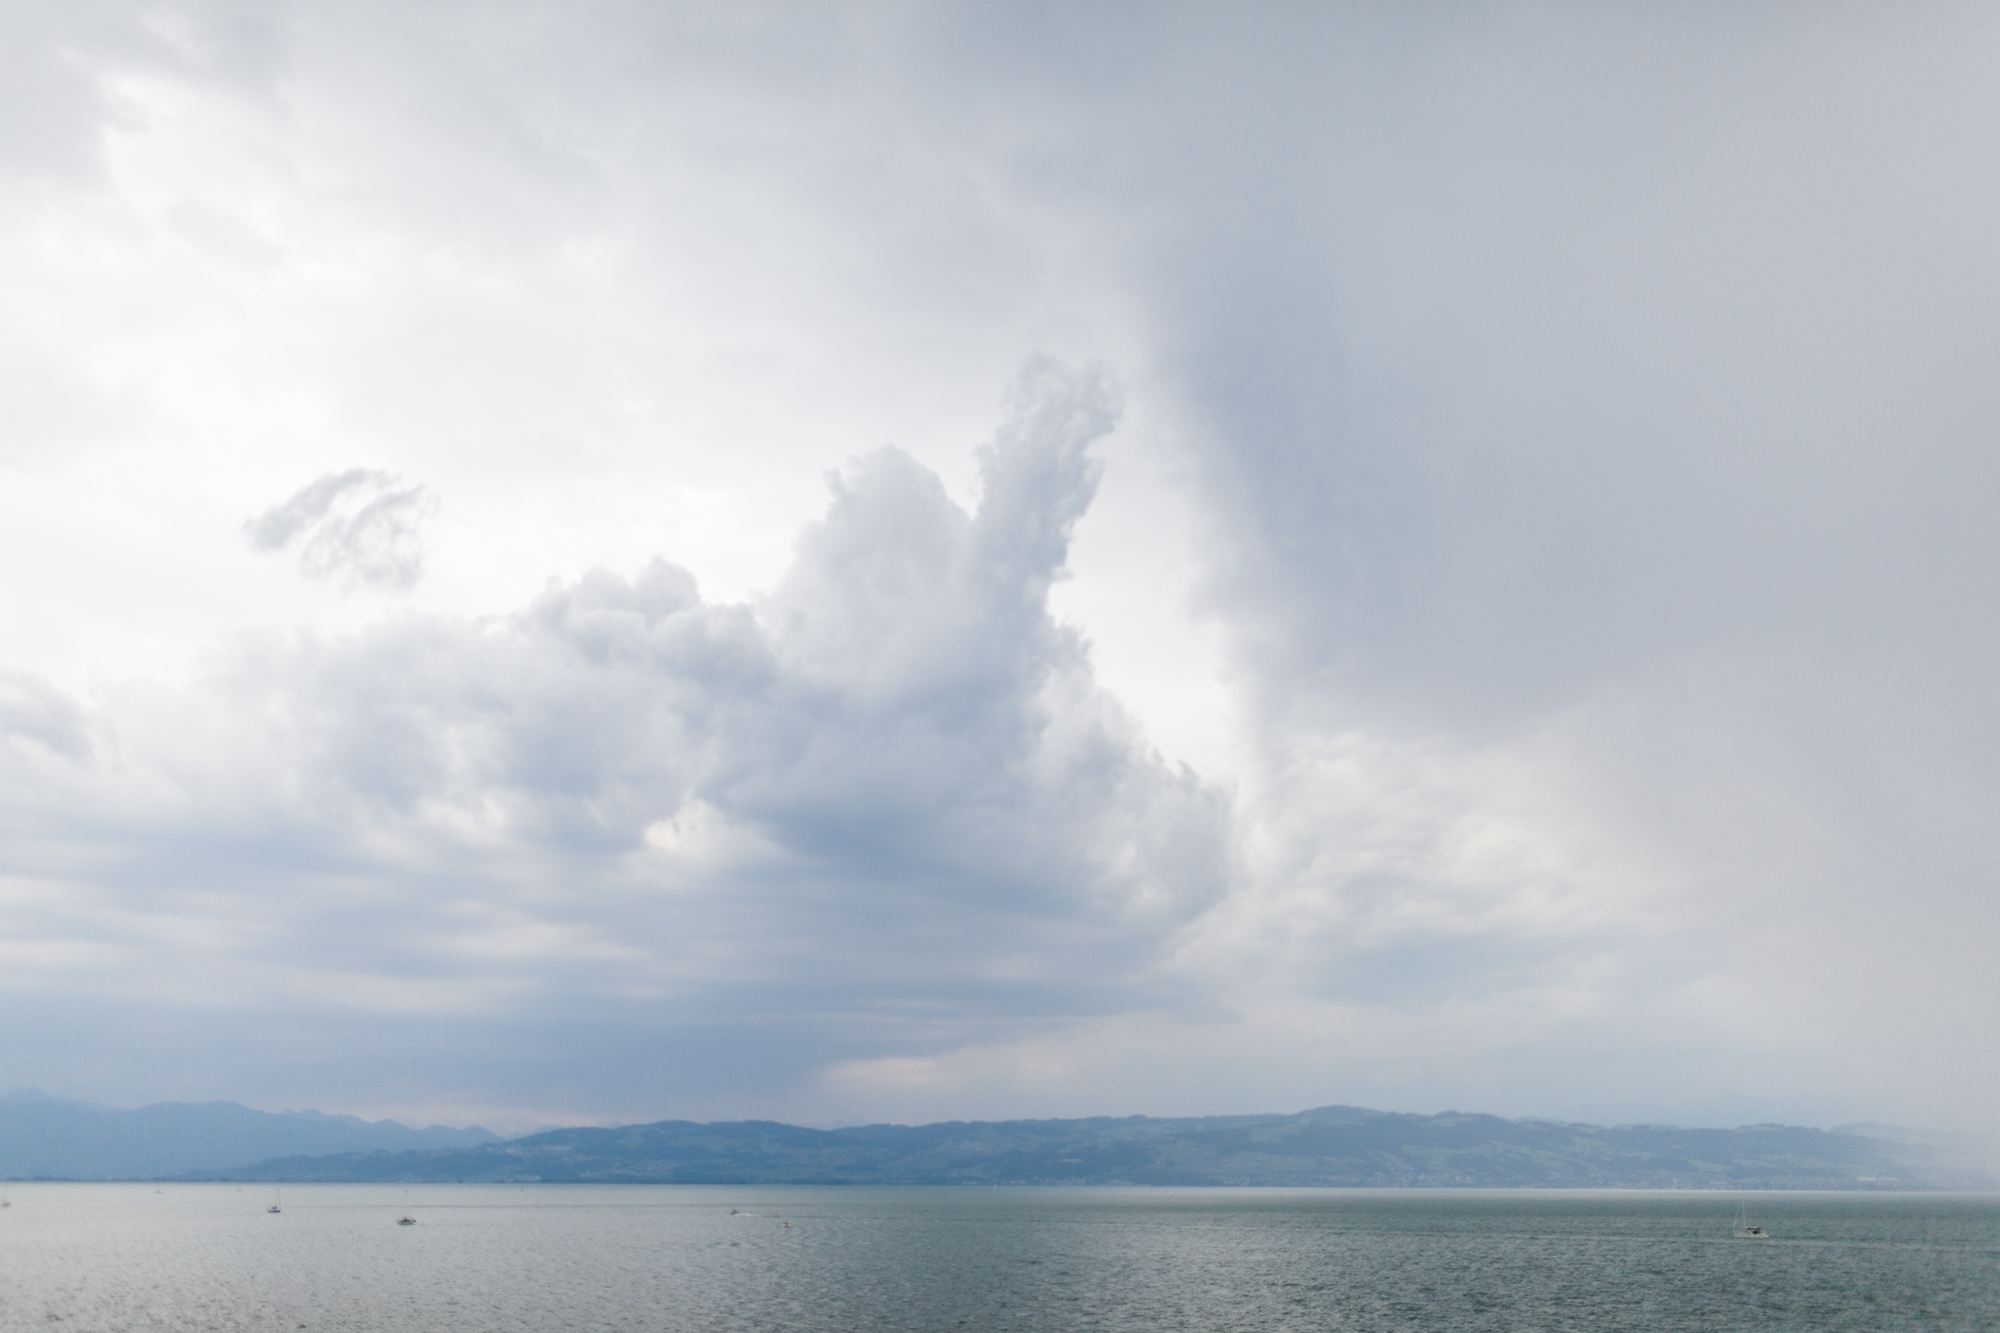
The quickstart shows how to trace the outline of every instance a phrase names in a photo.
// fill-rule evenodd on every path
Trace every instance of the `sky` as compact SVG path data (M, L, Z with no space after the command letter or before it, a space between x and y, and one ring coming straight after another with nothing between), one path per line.
M1332 1103L1610 1122L1990 1125L2000 1101L2000 691L2000 249L2000 11L1974 4L983 4L7 0L0 32L0 1083L116 1105L203 1099L490 1127L756 1117L804 1123L1285 1111Z

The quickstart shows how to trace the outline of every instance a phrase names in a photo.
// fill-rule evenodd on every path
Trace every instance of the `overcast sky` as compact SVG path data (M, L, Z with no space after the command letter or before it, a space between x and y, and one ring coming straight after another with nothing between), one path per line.
M1596 1120L1989 1125L2000 1095L2000 520L2000 11L1986 5L1160 5L5 1L0 34L0 1083L122 1105L207 1099L498 1127L674 1117L851 1121L1288 1111L1328 1103Z

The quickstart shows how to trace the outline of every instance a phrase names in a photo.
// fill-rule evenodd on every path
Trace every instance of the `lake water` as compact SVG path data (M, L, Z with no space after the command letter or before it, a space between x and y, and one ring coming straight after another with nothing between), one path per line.
M290 1186L273 1216L269 1186L13 1184L0 1217L0 1327L9 1330L481 1330L1146 1330L1150 1333L1238 1330L2000 1330L2000 1196L1769 1194L1742 1195L1771 1240L1732 1237L1738 1195L1700 1193L1277 1190L935 1189L576 1186Z

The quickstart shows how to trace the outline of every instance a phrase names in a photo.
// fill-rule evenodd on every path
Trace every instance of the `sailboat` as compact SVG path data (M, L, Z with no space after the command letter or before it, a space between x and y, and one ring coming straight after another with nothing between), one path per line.
M274 1186L274 1202L266 1211L271 1214L277 1214L281 1212L281 1186Z
M403 1216L398 1220L397 1225L402 1226L412 1226L416 1224L414 1217L409 1214L407 1210L407 1203L408 1189L404 1190L405 1200L405 1211Z
M1739 1238L1760 1239L1769 1239L1769 1233L1763 1226L1749 1223L1747 1216L1747 1207L1743 1201L1739 1200L1739 1212L1734 1231L1734 1235Z

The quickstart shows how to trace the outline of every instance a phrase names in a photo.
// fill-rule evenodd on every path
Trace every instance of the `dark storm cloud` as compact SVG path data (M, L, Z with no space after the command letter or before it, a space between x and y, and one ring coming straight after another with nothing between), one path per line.
M2000 202L2000 107L1982 91L1996 36L1990 16L1970 8L1649 12L1503 8L1420 13L1277 56L1255 89L1176 101L1177 129L1155 140L1172 184L1131 204L1155 238L1138 286L1159 318L1161 367L1198 422L1188 454L1213 521L1209 583L1263 711L1270 797L1252 806L1288 853L1288 936L1324 942L1315 971L1344 986L1397 957L1396 971L1493 994L1571 973L1621 977L1610 990L1685 1013L1704 986L1782 991L1766 1008L1834 1068L1931 1069L1969 1107L1994 1088L1950 1053L1991 1039L1948 1020L1921 1022L1923 1058L1881 1045L1880 1004L1946 1014L1977 967L1957 941L1991 930L1994 840L1955 813L2000 799L2000 770L1971 759L1976 738L2000 734L1990 679L2000 666L1994 594L2000 395L1975 367L2000 356L2000 268L1976 221ZM1462 782L1469 827L1503 827L1521 794L1561 792L1535 834L1543 860L1452 867L1452 786ZM1430 754L1431 835L1384 874L1353 855L1395 827L1397 773ZM1367 790L1351 774L1356 734L1405 751ZM1483 964L1457 965L1467 936L1506 943ZM1258 145L1256 163L1204 150L1200 137ZM1620 920L1610 939L1571 935L1589 918ZM1259 45L1246 25L1212 59ZM1513 790L1472 777L1498 760ZM1929 926L1897 913L1919 900Z
M1246 23L1206 59L1273 58L1257 88L1204 100L1198 79L1155 145L1161 192L1131 202L1154 228L1139 286L1161 319L1163 366L1207 431L1194 453L1216 518L1215 595L1256 639L1257 670L1344 689L1451 724L1538 715L1605 686L1707 653L1847 657L1901 643L1931 655L1992 652L1992 637L1951 610L1980 595L1999 550L1979 513L1997 478L1983 439L2000 399L1967 369L2000 339L1989 296L2000 278L1971 221L1994 203L1993 108L1977 97L1978 59L1913 63L1914 53L1993 36L1970 10L1942 8L1890 23L1861 10L1747 12L1722 42L1707 13L1573 12L1527 6L1324 21L1324 39L1278 57ZM1256 144L1248 164L1221 145Z

